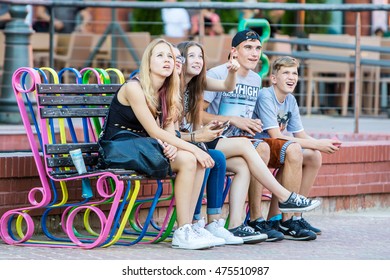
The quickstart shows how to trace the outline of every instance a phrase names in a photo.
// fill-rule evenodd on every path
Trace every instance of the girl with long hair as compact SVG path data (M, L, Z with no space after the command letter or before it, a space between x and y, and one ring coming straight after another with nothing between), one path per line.
M176 173L174 196L176 204L178 227L173 234L172 247L184 249L199 249L208 248L213 246L207 238L202 237L193 230L191 226L194 210L203 180L205 169L213 167L214 162L208 153L193 145L174 136L174 122L181 113L179 90L179 80L175 67L175 59L173 52L172 45L163 39L155 39L147 46L141 60L139 75L131 80L127 81L119 90L112 101L107 119L106 129L103 135L108 139L117 132L123 129L131 130L142 136L149 136L157 139L163 147L164 154L170 161L172 170Z

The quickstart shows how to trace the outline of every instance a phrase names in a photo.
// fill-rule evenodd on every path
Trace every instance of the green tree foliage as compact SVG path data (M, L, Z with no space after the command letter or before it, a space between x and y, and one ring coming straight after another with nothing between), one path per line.
M314 33L327 33L328 27L331 21L331 12L327 11L305 11L305 21L304 32L305 34ZM297 30L296 26L297 12L295 11L286 11L282 19L282 34L295 35L301 36L304 34L297 34L296 30ZM328 1L324 0L306 0L306 4L324 4ZM287 3L297 3L297 0L288 0Z
M132 13L132 20L133 22L131 26L131 30L135 32L142 32L140 31L148 32L152 35L159 35L163 34L163 29L161 13L161 9L134 9ZM156 1L154 0L144 0L144 2Z
M221 22L225 33L230 33L228 32L232 29L237 29L240 11L238 10L228 9L230 10L224 9L216 9L215 11L220 17ZM230 0L226 0L222 2L236 2L238 1Z

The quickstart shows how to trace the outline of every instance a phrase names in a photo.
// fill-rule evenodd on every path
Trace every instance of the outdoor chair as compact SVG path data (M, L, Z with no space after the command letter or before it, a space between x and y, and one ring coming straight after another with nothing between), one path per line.
M342 86L340 94L341 98L341 115L347 115L348 109L348 101L350 88L350 84L353 79L351 73L352 69L350 64L343 62L315 59L308 59L305 61L307 70L307 84L306 103L307 115L311 115L312 109L312 103L314 98L314 107L318 109L320 108L318 84L319 82L328 83L336 83ZM335 47L327 47L311 45L309 48L309 53L324 56L328 55L344 57L353 57L354 51L350 49L343 49ZM313 34L309 34L309 39L319 41L334 43L354 44L354 37L347 35Z
M124 37L117 35L112 37L112 44L116 46L116 63L115 67L123 72L126 77L129 74L133 71L139 68L141 59L145 49L151 41L151 37L149 32L128 32L130 33L125 33ZM129 46L126 45L125 40L128 40Z
M54 53L54 63L55 69L71 68L79 69L92 65L92 61L87 61L91 52L91 49L93 41L93 35L87 33L73 32L69 38L69 44L65 54L60 54ZM69 82L66 76L65 78L65 82Z
M380 78L380 72L381 70L379 66L371 65L361 65L361 87L360 106L359 110L369 114L378 115L379 109ZM381 38L376 36L361 36L360 42L361 46L368 46L381 47ZM381 56L379 51L371 51L361 50L361 59L375 60L379 61Z

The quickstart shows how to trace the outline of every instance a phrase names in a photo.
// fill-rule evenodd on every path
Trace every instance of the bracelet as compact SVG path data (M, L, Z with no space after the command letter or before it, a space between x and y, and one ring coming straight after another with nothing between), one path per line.
M191 142L195 142L195 133L193 132L190 133Z

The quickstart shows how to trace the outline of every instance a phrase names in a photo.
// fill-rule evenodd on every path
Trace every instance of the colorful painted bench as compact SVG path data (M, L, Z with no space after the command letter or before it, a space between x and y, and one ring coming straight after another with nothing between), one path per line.
M57 73L49 68L36 69L24 67L15 71L13 78L13 87L20 112L40 178L41 186L32 189L29 193L30 206L7 211L0 219L0 236L8 244L31 246L66 247L79 247L89 249L99 246L106 247L114 244L121 245L130 245L140 242L159 242L169 237L175 222L175 212L173 194L174 177L153 179L155 187L150 196L139 199L140 190L145 185L140 182L152 179L130 170L99 170L96 165L99 158L97 140L113 94L117 91L124 79L120 72L115 69L100 69L86 68L79 71L73 68L64 69ZM69 150L81 149L87 172L80 175L75 168ZM161 201L168 206L165 220L159 226L153 219L154 210ZM64 72L71 72L75 77L75 84L63 84L59 83ZM50 231L48 224L53 213L61 217L56 226L59 230L55 232ZM120 83L111 84L109 72L113 73ZM142 207L147 210L146 216L141 220L139 214ZM40 216L40 225L36 224L32 216ZM163 189L169 187L170 192L163 194ZM43 234L37 234L37 228L41 229ZM90 80L95 80L95 84L88 84Z

